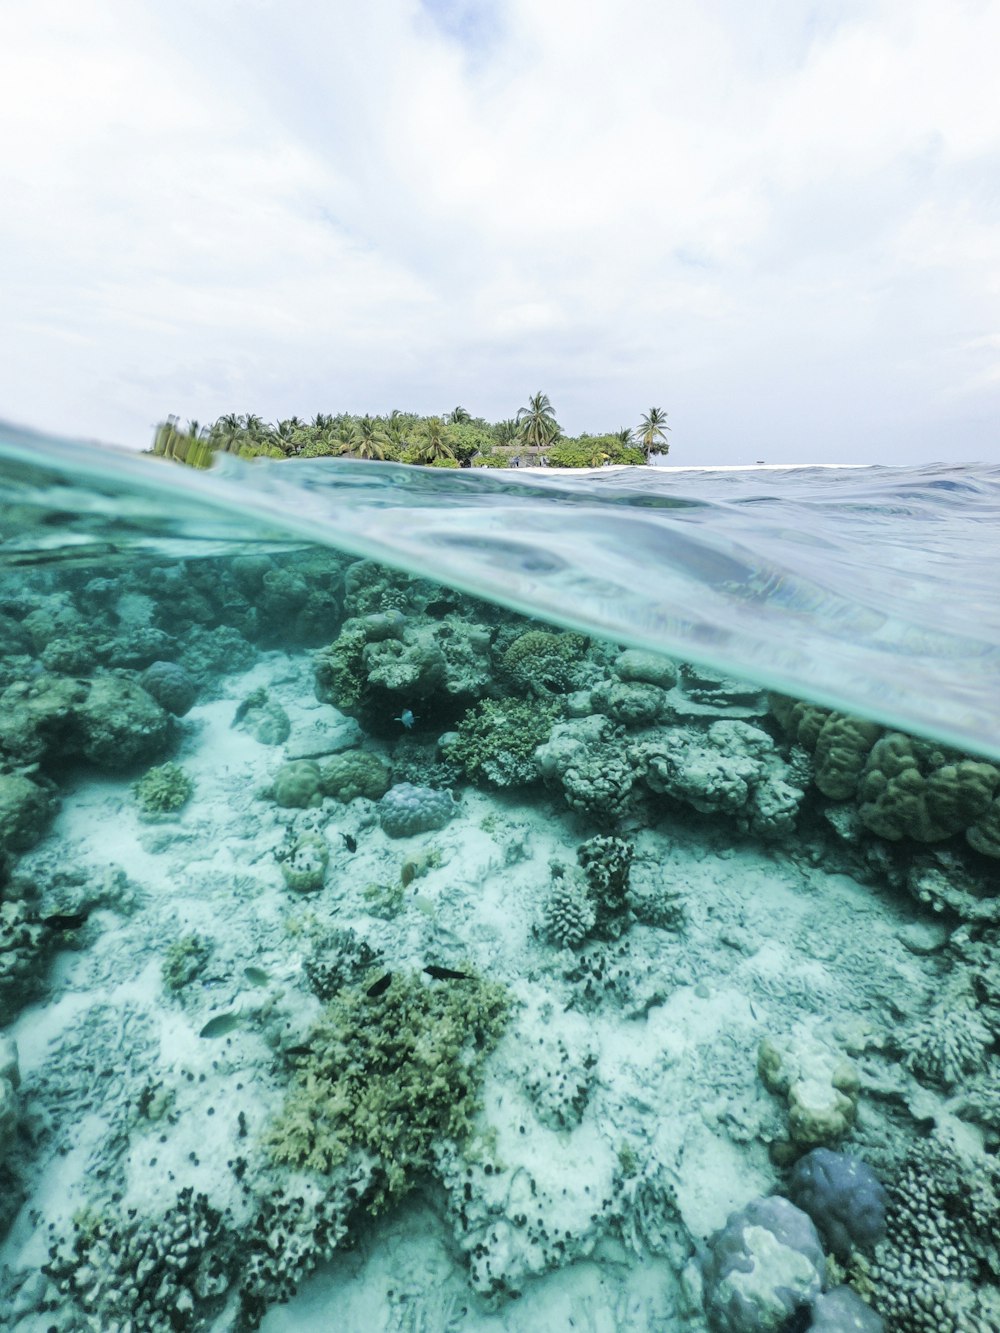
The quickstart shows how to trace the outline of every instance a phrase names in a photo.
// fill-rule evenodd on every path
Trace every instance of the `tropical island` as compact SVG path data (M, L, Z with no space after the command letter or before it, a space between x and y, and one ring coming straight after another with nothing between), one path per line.
M266 457L276 459L336 457L454 468L540 466L567 468L649 464L653 455L668 453L666 412L653 406L635 427L602 434L564 435L548 396L538 391L514 417L492 423L457 406L444 416L426 416L394 409L388 415L318 414L308 423L295 416L270 424L255 415L225 414L208 426L192 420L182 429L174 416L157 425L151 453L200 468L209 467L217 453L230 453L245 458Z

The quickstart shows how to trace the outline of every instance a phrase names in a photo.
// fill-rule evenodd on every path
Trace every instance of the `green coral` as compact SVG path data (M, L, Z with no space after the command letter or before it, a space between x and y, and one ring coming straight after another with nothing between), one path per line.
M506 699L502 701L485 700L469 711L459 723L455 737L448 745L447 756L461 765L470 781L500 788L529 785L538 779L538 770L534 758L534 750L548 739L559 710L553 706Z
M319 765L311 760L301 759L286 763L278 771L272 785L273 798L278 805L287 808L306 808L321 805L323 797L323 786Z
M300 836L287 848L278 853L279 865L287 887L298 893L309 893L317 891L323 887L326 872L329 861L329 850L324 837L320 833L307 832Z
M840 713L831 713L823 723L816 738L815 751L815 783L823 794L833 799L845 799L854 796L870 752L883 733L883 728L878 724Z
M323 791L329 796L346 804L359 797L377 801L389 789L391 778L389 768L379 756L371 752L359 750L349 750L333 756L323 765L321 776Z
M194 783L188 774L177 764L169 762L148 770L134 785L133 791L140 810L145 814L151 815L171 813L180 809L187 803L194 791Z
M376 1158L374 1192L368 1204L372 1211L408 1191L417 1173L432 1166L434 1147L443 1142L461 1143L469 1137L480 1102L480 1090L486 1058L501 1037L511 1008L505 987L473 975L448 983L430 982L419 974L394 973L384 993L373 997L367 991L381 974L372 970L360 988L343 988L323 1013L307 1044L311 1050L298 1075L298 1083L265 1138L274 1161L328 1173L358 1150Z
M211 954L211 945L202 937L196 934L190 934L177 939L168 947L161 966L161 976L165 989L175 994L196 977L206 964Z
M315 692L319 700L330 704L342 711L349 712L359 706L367 677L364 662L364 655L367 639L364 627L358 621L350 621L344 625L336 640L327 647L317 651L314 656Z
M962 758L942 748L896 732L888 732L873 746L858 786L859 814L866 827L880 836L896 841L908 837L920 842L941 841L975 824L988 813L1000 783L1000 770L985 761Z

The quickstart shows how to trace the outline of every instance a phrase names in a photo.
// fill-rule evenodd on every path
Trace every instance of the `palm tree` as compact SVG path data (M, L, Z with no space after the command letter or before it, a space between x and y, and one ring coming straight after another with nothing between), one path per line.
M495 424L492 429L496 443L502 446L515 443L519 434L518 422L514 419L506 419Z
M398 409L392 409L386 424L386 434L390 442L397 447L404 444L404 433L406 428L404 414Z
M221 452L239 452L243 431L243 420L239 415L232 413L220 415L211 428L212 441Z
M464 424L471 421L471 414L463 407L457 406L448 414L447 421L451 424Z
M640 446L647 461L653 452L657 452L665 454L669 452L669 445L666 441L665 434L671 428L665 425L667 413L658 408L654 407L643 417L635 433L636 439ZM662 443L662 447L657 447Z
M539 392L529 398L529 405L519 410L517 414L517 422L521 439L526 446L544 446L558 436L559 430L551 403L547 395Z
M447 437L445 422L439 417L430 417L424 423L424 438L418 445L419 454L422 462L430 463L442 459L455 459L454 451Z
M611 436L624 446L628 446L632 444L633 438L633 431L627 427L615 432Z
M385 459L385 447L387 442L381 432L379 422L373 418L370 414L366 414L358 424L358 433L360 438L354 447L354 452L359 459Z

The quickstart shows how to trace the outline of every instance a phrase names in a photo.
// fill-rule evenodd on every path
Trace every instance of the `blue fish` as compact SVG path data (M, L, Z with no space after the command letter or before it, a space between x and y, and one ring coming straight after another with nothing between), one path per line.
M393 719L394 720L401 723L406 729L412 729L415 721L417 720L411 709L407 708L401 711L401 715Z

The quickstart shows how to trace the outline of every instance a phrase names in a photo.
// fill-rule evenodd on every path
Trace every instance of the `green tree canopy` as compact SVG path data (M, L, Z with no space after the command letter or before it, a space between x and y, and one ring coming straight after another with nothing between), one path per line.
M665 425L667 413L654 406L642 419L635 433L637 441L642 449L644 457L647 462L652 453L657 452L666 454L669 450L665 432L671 429Z
M517 414L517 421L521 441L527 446L544 446L559 437L560 431L552 405L547 395L539 391L530 397L528 406L520 409Z

